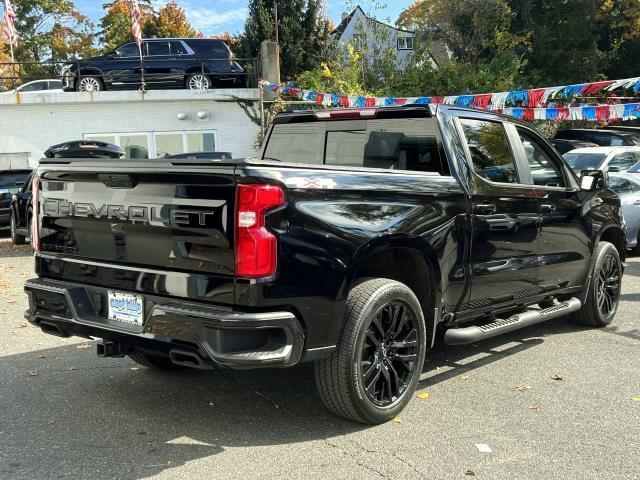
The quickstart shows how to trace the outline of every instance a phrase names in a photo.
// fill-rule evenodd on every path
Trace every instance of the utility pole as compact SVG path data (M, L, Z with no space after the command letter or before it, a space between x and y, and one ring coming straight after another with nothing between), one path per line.
M278 47L279 49L279 28L278 9L278 5L277 0L274 4L275 25L275 40Z

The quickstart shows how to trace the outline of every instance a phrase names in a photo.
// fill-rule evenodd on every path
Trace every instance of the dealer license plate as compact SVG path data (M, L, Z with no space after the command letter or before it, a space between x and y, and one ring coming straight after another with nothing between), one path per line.
M144 321L144 304L142 296L119 292L108 291L108 318L112 320L138 326L142 326Z

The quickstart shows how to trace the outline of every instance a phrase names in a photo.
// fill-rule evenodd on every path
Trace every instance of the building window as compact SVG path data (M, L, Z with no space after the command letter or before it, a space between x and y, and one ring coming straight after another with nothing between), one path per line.
M364 35L362 34L354 34L353 37L353 42L354 50L359 52L363 50L364 46Z
M397 46L398 50L413 50L413 37L398 37L397 40Z
M84 139L111 143L125 148L127 158L157 158L169 155L188 153L211 152L216 151L216 135L214 131L177 131L172 132L130 133L85 134Z

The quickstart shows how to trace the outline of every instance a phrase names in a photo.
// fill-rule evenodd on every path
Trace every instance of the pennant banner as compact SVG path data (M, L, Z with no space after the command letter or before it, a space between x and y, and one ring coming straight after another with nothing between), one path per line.
M597 82L573 85L494 93L453 96L397 97L378 97L348 96L302 89L292 83L284 84L277 84L261 81L260 86L273 93L283 93L305 101L328 107L372 107L396 105L419 104L437 105L442 104L463 107L469 107L502 113L523 120L535 120L556 121L573 120L598 121L617 119L629 120L640 117L640 103L608 103L596 105L588 104L575 105L575 99L581 97L606 96L617 90L632 90L636 95L640 90L640 77ZM613 96L610 101L619 101Z

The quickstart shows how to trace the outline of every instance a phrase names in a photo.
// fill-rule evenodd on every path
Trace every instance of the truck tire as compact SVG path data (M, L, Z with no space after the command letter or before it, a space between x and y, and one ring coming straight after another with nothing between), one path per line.
M328 358L315 362L315 380L321 399L330 411L349 420L370 424L379 424L395 418L411 400L422 372L426 349L426 331L422 308L414 293L405 284L389 279L368 279L357 285L350 291L346 305L344 321L338 346L335 352Z
M588 287L587 299L581 309L574 314L573 319L577 324L600 328L609 325L612 321L617 311L620 297L622 274L622 265L619 254L614 245L608 242L599 242L596 251L596 259L592 279Z
M134 350L128 354L129 358L140 365L149 368L157 370L170 372L184 369L185 367L172 363L168 357L152 355L147 354L138 350Z
M24 245L26 242L26 237L23 235L17 233L17 226L15 216L14 214L11 214L10 219L10 226L11 240L13 244L18 245Z

